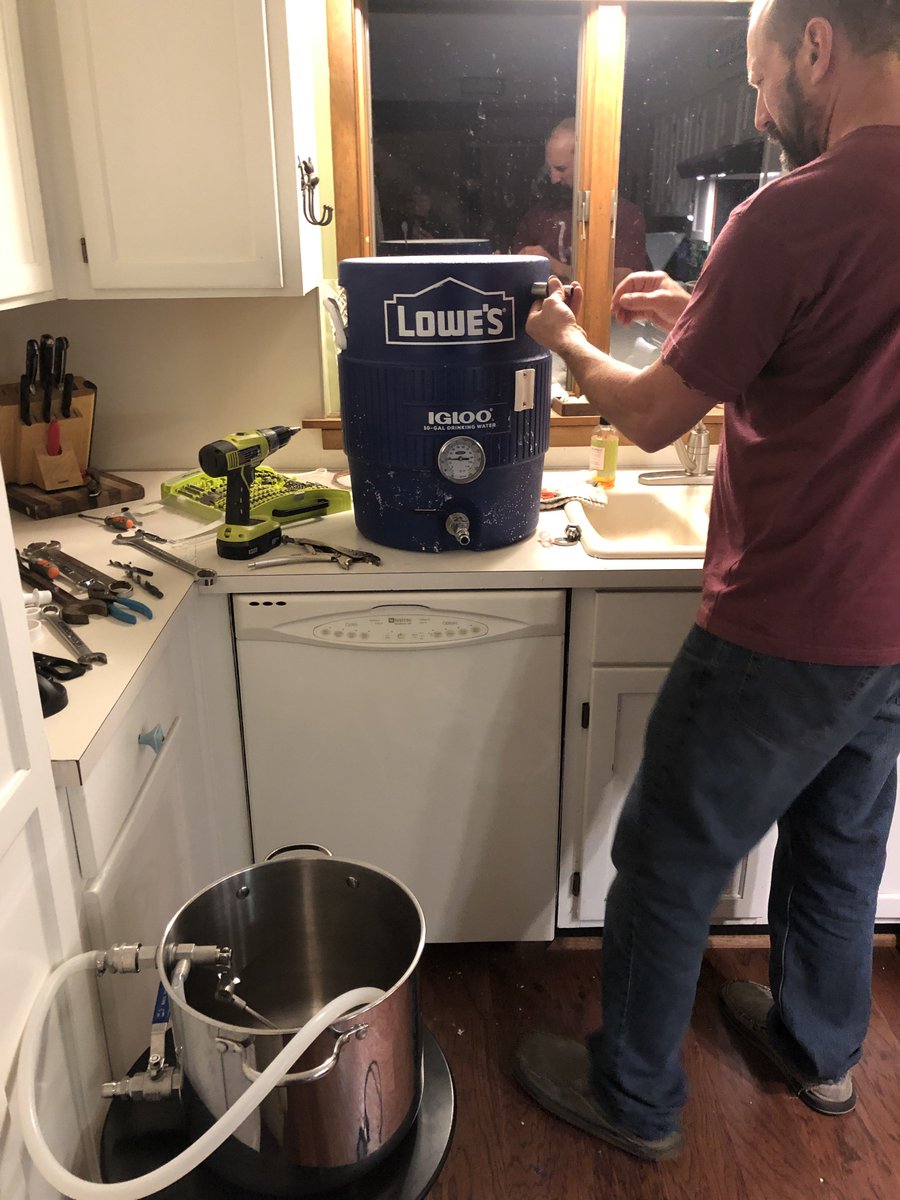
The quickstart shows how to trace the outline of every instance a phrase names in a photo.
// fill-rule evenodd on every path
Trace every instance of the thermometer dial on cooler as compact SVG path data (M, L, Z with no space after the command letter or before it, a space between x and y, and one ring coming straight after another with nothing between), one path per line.
M441 445L437 459L437 465L440 472L449 482L463 484L471 482L478 478L485 468L486 461L484 449L475 439L467 436L458 436L450 439Z

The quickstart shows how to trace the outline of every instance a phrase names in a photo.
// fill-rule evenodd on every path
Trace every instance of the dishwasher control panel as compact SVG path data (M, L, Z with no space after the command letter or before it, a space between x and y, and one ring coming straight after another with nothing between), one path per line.
M485 637L489 631L488 623L464 614L452 614L430 611L418 612L376 611L351 615L337 614L334 619L319 620L313 627L312 632L314 640L340 643L359 642L377 645L428 644L469 641Z

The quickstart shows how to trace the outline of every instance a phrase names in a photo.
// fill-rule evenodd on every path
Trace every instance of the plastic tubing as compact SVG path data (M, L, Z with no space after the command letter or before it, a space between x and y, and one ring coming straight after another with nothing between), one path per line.
M347 991L327 1004L299 1030L263 1072L213 1126L181 1153L159 1168L130 1180L113 1183L96 1183L72 1174L57 1161L47 1144L38 1121L36 1094L36 1072L43 1028L57 991L72 976L83 970L95 970L103 952L89 951L63 962L48 978L35 1000L23 1036L20 1063L21 1082L18 1088L19 1113L26 1145L33 1162L44 1179L71 1200L140 1200L178 1181L201 1163L230 1136L273 1089L297 1059L328 1026L351 1010L373 1004L385 994L380 989L360 988Z

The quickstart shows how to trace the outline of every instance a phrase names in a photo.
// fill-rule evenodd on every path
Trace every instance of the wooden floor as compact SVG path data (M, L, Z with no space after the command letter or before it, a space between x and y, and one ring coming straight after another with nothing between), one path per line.
M519 1036L532 1026L580 1037L599 1024L597 951L563 945L428 946L422 965L422 1005L425 1022L437 1039L451 1067L457 1091L457 1125L449 1157L428 1198L434 1200L900 1200L900 954L895 947L876 949L873 1015L864 1059L854 1072L859 1101L854 1114L834 1119L813 1113L791 1095L764 1056L746 1046L720 1021L716 996L722 982L736 977L766 982L766 951L715 949L707 952L684 1058L692 1095L684 1115L686 1146L681 1158L666 1164L644 1164L585 1135L538 1109L509 1078L508 1061Z

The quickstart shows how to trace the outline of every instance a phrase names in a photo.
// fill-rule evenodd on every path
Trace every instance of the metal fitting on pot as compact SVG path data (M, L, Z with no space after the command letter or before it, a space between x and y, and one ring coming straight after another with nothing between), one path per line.
M165 946L163 957L163 961L166 968L171 969L175 963L185 960L194 965L213 967L218 970L230 970L232 961L232 951L230 947L222 947L215 945L197 945L193 943L182 943L176 944L170 943Z
M142 943L129 943L115 944L105 951L98 954L96 968L98 975L103 975L107 971L116 974L135 974L140 972L142 964L152 964L156 955L156 946L144 948Z
M446 518L445 527L450 534L456 539L460 546L467 546L471 543L471 538L469 518L463 512L453 512Z

